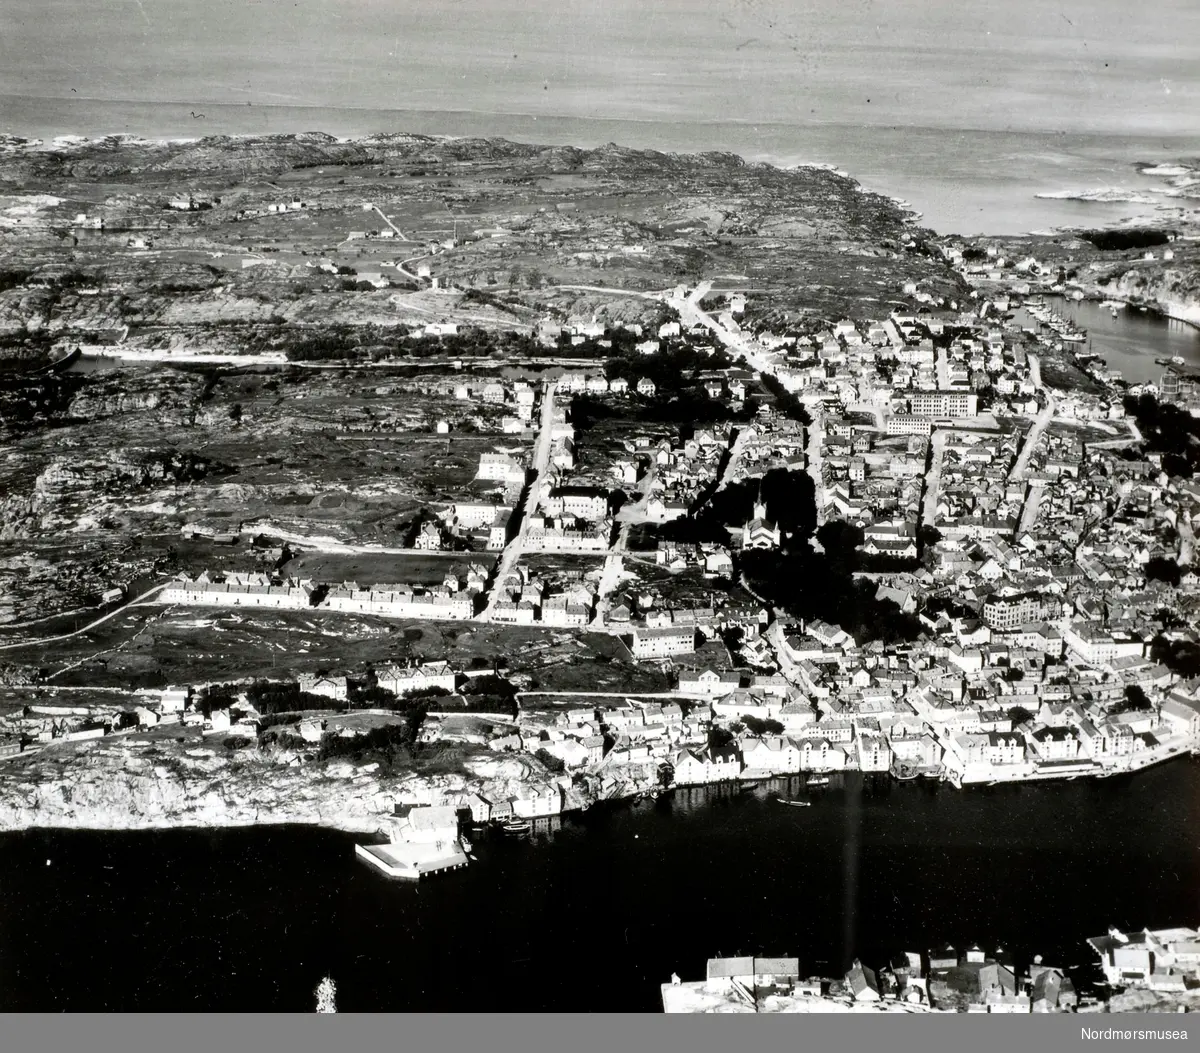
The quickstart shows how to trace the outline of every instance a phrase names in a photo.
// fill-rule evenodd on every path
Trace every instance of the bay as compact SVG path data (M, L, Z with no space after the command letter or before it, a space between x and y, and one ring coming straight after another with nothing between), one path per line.
M680 790L660 801L606 806L562 819L559 828L523 840L499 833L474 836L479 859L468 867L411 885L388 880L355 858L352 837L325 830L292 827L144 832L33 831L0 836L0 1008L11 1011L311 1011L317 981L332 975L341 1011L660 1011L659 987L674 971L687 980L702 977L707 957L739 953L797 955L806 971L837 974L856 956L877 964L892 953L940 944L1003 946L1026 962L1036 953L1067 967L1088 965L1083 938L1117 927L1157 927L1200 922L1200 761L1186 757L1130 777L960 790L849 774L812 795L810 809L782 808L763 787Z

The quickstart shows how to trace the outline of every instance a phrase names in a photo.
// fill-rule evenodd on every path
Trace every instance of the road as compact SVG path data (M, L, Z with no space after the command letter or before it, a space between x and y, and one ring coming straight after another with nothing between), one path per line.
M398 308L439 319L445 319L448 312L454 312L451 316L454 322L475 322L485 326L494 326L501 325L511 329L529 332L534 332L534 327L527 323L498 316L488 316L461 312L454 303L441 310L408 302L405 293L394 293L390 299ZM446 295L456 297L456 304L461 298L461 292L445 290ZM579 360L570 360L573 364ZM345 368L341 364L336 368Z
M1030 486L1022 511L1017 532L1017 536L1031 531L1035 525L1039 509L1046 487L1038 482Z
M817 526L823 525L826 517L823 472L822 443L825 434L823 424L824 413L821 405L815 405L811 414L812 422L807 428L806 461L806 470L813 484Z
M125 612L130 608L142 604L168 586L171 582L164 582L147 590L126 604L94 620L87 625L71 632L48 637L24 640L19 642L0 644L0 651L19 649L64 641L84 634Z
M420 287L422 280L416 273L407 270L407 265L425 257L427 253L422 253L415 256L402 260L396 264L396 271L408 278Z
M1187 569L1192 562L1195 549L1195 541L1190 514L1184 512L1177 521L1177 529L1180 541L1177 561L1180 567Z
M624 576L624 558L632 523L626 521L620 525L616 540L606 558L597 588L597 596L595 613L591 624L593 628L599 628L604 625L609 605L608 597L619 585Z
M665 294L661 292L651 292L629 290L607 287L584 285L565 284L556 286L552 288L571 291L594 292L603 294L636 297L657 300L662 300Z
M922 508L922 525L931 527L936 526L936 513L944 456L944 449L948 434L945 430L936 429L931 436L931 463L925 479L925 490Z
M555 392L557 388L557 382L549 382L543 391L541 425L534 449L533 466L533 478L529 483L517 533L505 548L497 562L486 606L479 616L479 621L490 621L500 591L496 586L512 569L522 553L526 534L532 517L536 511L542 476L549 464Z
M413 242L413 239L409 238L406 234L389 219L375 203L367 203L371 209L375 211L394 232L405 242Z
M766 355L755 349L752 341L742 334L733 332L700 309L699 303L711 288L711 282L706 281L699 284L690 295L683 297L676 289L665 297L665 302L678 313L682 322L689 327L699 325L708 328L726 348L757 371L774 374Z
M728 329L698 308L699 301L709 292L712 282L701 282L686 298L675 291L666 297L667 304L676 310L685 325L702 325L709 329L728 350L758 372L776 376L776 371L770 358L752 339ZM813 482L818 525L824 522L824 491L821 446L824 435L820 413L818 408L813 415L813 423L807 430L807 470Z
M672 699L685 698L703 698L708 699L712 696L697 692L693 693L674 691L667 692L615 691L565 691L518 691L515 696L518 700L529 697L606 697L626 699L631 698L635 699L654 698Z
M1057 408L1057 401L1052 392L1042 384L1039 359L1031 353L1028 358L1032 380L1037 390L1046 396L1046 404L1038 414L1027 436L1009 477L1010 481L1022 480L1027 471L1030 459L1038 443L1055 415Z

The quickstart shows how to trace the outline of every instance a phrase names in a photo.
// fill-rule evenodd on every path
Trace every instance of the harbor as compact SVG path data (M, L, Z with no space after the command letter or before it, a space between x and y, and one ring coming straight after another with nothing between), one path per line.
M1027 313L1041 324L1044 316L1047 337L1061 339L1076 359L1097 364L1103 369L1114 372L1128 384L1157 383L1166 364L1200 369L1200 330L1185 322L1161 317L1145 309L1110 301L1075 300L1064 297L1047 297L1044 302L1031 301L1025 305ZM1083 339L1066 341L1059 330ZM1053 320L1058 329L1049 325Z

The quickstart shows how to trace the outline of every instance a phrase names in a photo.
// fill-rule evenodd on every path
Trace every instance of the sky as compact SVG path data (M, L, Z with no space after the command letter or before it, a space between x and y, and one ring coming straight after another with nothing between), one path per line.
M1131 134L1200 134L1200 2L1161 0L1153 5L1117 0L589 0L4 0L0 13L0 95L152 101L196 107L217 103L382 109L455 110L622 119L817 123Z

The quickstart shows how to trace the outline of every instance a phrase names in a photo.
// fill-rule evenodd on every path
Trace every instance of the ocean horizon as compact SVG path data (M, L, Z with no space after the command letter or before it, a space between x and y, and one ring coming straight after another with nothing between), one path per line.
M152 138L323 131L339 136L402 131L590 147L608 143L681 152L725 150L758 162L829 164L871 189L908 202L939 233L1008 234L1153 216L1164 185L1139 174L1136 165L1200 157L1200 6L1189 0L1161 0L1152 19L1120 0L1064 0L1051 8L1032 0L943 5L914 0L836 6L827 0L604 0L465 0L408 7L375 0L295 0L282 12L273 5L214 5L208 0L107 5L99 18L88 0L9 0L0 47L0 132L23 136L134 134ZM1076 201L1099 190L1111 201Z
M1200 157L1200 136L1059 133L814 121L686 120L512 113L484 110L430 110L214 103L200 112L182 102L0 95L0 134L50 141L65 136L133 135L149 139L199 139L207 136L324 133L346 139L389 133L502 138L523 142L591 148L613 142L627 147L675 152L729 151L748 160L782 166L823 165L845 172L865 187L902 202L939 233L1007 235L1078 226L1102 226L1176 207L1182 199L1156 195L1168 189L1161 179L1143 175L1138 168ZM1090 201L1076 198L1098 190L1120 200Z

